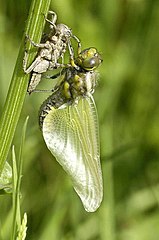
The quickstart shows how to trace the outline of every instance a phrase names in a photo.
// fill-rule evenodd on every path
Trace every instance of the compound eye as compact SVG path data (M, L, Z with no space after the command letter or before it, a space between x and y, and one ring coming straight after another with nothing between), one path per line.
M86 70L92 70L98 67L100 63L99 58L95 57L91 57L93 58L88 58L83 61L83 68Z
M93 56L95 57L88 58L84 60L83 59L82 67L86 70L88 71L96 69L100 64L101 63L101 59L97 56Z
M75 62L76 64L82 68L87 71L90 71L95 69L99 66L102 61L102 59L100 55L95 48L91 47L93 48L88 48L83 50L76 59Z

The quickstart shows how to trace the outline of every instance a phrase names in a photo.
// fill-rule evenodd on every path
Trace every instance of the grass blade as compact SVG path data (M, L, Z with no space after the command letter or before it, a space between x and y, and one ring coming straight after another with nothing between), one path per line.
M12 238L13 240L15 239L17 226L19 231L21 228L21 221L20 204L20 187L22 174L23 158L23 152L24 148L25 136L28 119L28 117L27 116L22 132L21 145L20 147L19 156L17 164L16 163L16 159L15 155L14 146L13 149L12 153L13 159L13 221Z
M33 0L30 10L28 20L26 26L26 30L22 39L21 45L14 72L6 100L5 104L3 108L3 112L0 121L0 175L1 173L5 162L10 148L16 127L22 108L26 93L29 77L28 75L24 74L22 67L22 63L24 55L24 40L26 32L35 42L40 41L43 30L44 24L45 23L44 14L46 15L48 11L51 0ZM36 54L36 50L33 53L29 55L28 62L32 61Z

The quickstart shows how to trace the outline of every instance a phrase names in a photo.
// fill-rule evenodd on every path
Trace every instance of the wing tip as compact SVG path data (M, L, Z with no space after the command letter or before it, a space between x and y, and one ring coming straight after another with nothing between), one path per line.
M87 195L83 193L78 191L77 188L74 187L74 188L76 192L80 198L84 207L84 209L88 212L95 212L100 206L102 202L103 198L103 188L101 184L101 189L96 192L91 192ZM93 193L93 195L91 194Z

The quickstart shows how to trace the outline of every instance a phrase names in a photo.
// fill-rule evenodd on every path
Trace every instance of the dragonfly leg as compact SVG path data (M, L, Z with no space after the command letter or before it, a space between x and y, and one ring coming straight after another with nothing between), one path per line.
M45 22L46 20L49 24L50 22L50 28L52 29L56 29L56 24L55 24L57 20L57 14L55 12L51 11L49 11L48 14L50 14L52 16L51 20L47 19L44 15L45 19Z
M79 55L81 52L81 42L77 36L73 35L71 36L77 41L78 45L77 54Z
M50 79L55 79L59 77L60 75L61 77L61 72L60 72L56 74L54 74L53 76L47 75L46 75L43 77Z
M35 47L41 48L45 48L47 46L46 43L36 43L28 36L30 35L26 35L26 40L30 40L29 41L31 44L32 45Z

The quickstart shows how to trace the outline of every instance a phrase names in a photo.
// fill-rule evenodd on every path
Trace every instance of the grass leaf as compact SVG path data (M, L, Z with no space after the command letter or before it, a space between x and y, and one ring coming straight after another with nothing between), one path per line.
M46 15L48 11L50 3L50 0L33 0L32 3L29 14L28 20L26 24L26 29L23 36L20 49L15 68L8 93L6 99L5 105L4 106L2 115L0 121L0 175L3 168L11 145L14 134L19 118L23 105L27 89L29 79L28 75L24 74L23 70L22 65L24 54L24 41L26 32L35 42L40 41L42 34L45 21L44 14ZM36 50L28 57L28 62L32 61L36 54Z

